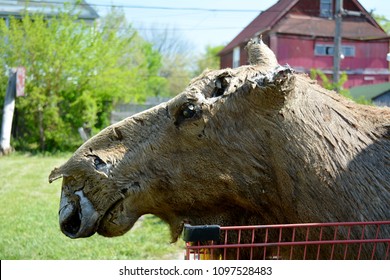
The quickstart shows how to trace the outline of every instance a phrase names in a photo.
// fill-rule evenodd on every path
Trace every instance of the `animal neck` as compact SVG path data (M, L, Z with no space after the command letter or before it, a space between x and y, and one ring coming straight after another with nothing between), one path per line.
M387 119L380 116L374 116L369 108L360 106L333 95L313 92L306 92L306 94L298 93L296 97L288 102L279 113L281 130L276 132L270 131L270 143L277 187L285 206L284 212L290 222L309 222L332 221L364 220L370 213L379 212L371 209L380 205L384 199L389 206L390 197L378 198L375 183L381 180L390 180L387 164L389 164L390 152L389 130L385 123ZM373 200L358 201L354 198L371 197ZM384 110L382 114L389 116L389 110ZM356 204L363 209L356 212ZM370 205L376 200L375 206ZM281 135L271 135L277 132ZM275 139L280 139L278 143Z

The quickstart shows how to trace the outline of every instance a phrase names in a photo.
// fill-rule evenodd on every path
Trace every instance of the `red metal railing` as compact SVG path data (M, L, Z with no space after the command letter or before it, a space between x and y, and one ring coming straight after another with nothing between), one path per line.
M200 240L186 240L186 259L390 259L390 221L377 221L373 222L353 222L331 223L286 224L276 225L236 226L219 227L219 238L213 237L211 241L206 241L207 237L203 236ZM191 225L184 229L191 231Z

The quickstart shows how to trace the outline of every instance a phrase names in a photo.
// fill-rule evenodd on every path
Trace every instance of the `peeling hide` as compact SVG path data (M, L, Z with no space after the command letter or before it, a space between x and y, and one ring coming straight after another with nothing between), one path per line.
M64 233L73 238L89 236L95 232L105 236L119 236L130 230L139 217L148 213L156 215L169 224L173 241L180 236L184 222L194 225L207 224L232 225L390 220L390 142L389 133L390 109L359 105L321 87L304 75L296 74L289 66L279 66L270 49L263 43L251 42L248 46L251 64L233 69L206 71L192 81L184 91L171 100L106 128L83 144L65 164L53 170L49 177L50 182L63 177L60 225ZM370 251L362 248L361 258L371 258ZM332 232L323 232L323 239L333 239ZM366 239L375 238L375 233L367 231ZM334 258L342 258L342 252L334 252ZM383 248L378 247L379 257L384 255ZM306 252L309 258L315 256L317 252ZM264 236L258 235L255 240L264 240ZM351 236L361 234L352 230ZM380 233L388 237L390 232ZM81 202L81 192L85 203Z
M51 172L49 176L49 183L51 183L56 180L63 177L63 175L60 169L61 168L54 168Z

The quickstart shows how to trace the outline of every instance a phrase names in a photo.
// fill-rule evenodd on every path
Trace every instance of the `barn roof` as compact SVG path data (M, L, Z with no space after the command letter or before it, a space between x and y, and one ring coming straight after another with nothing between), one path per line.
M288 34L305 35L313 37L334 37L335 31L335 21L324 18L290 14L279 23L273 30L278 33ZM342 21L342 34L344 39L363 40L385 39L390 37L385 32L366 21Z
M272 26L278 22L299 0L280 0L275 4L268 9L264 11L258 16L245 28L219 53L222 54L232 49L236 46L243 42L247 41L251 38L256 34L259 33L259 34L272 28Z

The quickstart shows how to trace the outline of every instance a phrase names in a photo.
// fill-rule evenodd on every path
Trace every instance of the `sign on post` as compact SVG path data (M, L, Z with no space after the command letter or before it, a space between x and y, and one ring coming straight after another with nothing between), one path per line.
M16 91L16 96L18 97L25 96L25 84L26 68L24 67L17 67L17 72Z

